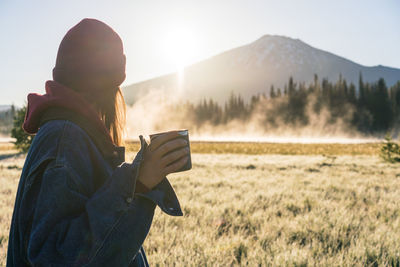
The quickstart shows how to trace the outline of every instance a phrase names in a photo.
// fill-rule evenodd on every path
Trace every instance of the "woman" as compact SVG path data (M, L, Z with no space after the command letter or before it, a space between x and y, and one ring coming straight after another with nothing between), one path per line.
M84 19L67 32L60 45L53 74L53 81L47 81L45 95L28 94L28 109L23 127L26 132L36 135L26 158L18 189L11 226L7 259L7 266L83 266L148 266L142 245L149 231L156 204L167 214L178 216L182 214L176 195L165 176L180 169L188 159L185 139L177 139L178 133L172 132L157 138L149 146L140 135L141 148L132 163L124 162L124 150L121 133L125 114L125 106L119 86L125 78L125 57L121 39L109 26L95 19ZM171 149L176 151L166 155Z

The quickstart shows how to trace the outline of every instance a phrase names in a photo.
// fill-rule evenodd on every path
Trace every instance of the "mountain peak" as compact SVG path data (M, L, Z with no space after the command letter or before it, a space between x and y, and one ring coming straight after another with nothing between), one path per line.
M382 66L372 67L366 67L339 56L320 49L315 48L300 40L284 36L266 34L253 42L243 46L232 49L190 66L185 69L184 85L187 96L192 100L199 99L208 96L220 101L226 99L230 92L239 93L246 98L258 93L267 93L271 85L282 89L290 77L301 83L313 82L315 73L322 78L335 82L340 76L349 83L357 84L361 72L365 82L374 82L383 77L389 87L400 80L400 69L390 68ZM125 94L132 99L139 97L141 92L155 88L176 88L176 74L171 74L126 87Z
M259 53L267 54L271 53L276 54L281 54L296 53L300 51L308 50L313 47L308 45L299 39L294 39L286 36L276 35L271 35L267 34L262 36L262 37L251 43L246 47L251 50L256 51Z
M278 35L266 34L264 35L253 42L253 43L264 42L272 42L276 41L281 42L298 42L305 43L299 39L295 39L287 36L282 35Z
M313 48L300 40L284 36L267 34L253 42L234 51L234 55L229 56L227 61L230 67L243 67L246 69L263 69L268 65L270 70L273 69L277 70L281 68L293 68L293 66L301 66L307 62L312 62L316 60L317 53L318 50Z

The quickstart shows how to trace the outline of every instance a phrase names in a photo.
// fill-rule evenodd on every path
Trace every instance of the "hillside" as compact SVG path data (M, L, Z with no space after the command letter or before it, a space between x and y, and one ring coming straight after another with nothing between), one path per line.
M257 93L268 93L271 85L282 88L291 75L295 81L312 82L316 73L321 78L327 78L331 81L336 81L341 74L344 79L357 85L360 72L365 82L373 82L383 77L389 87L400 80L400 69L380 66L367 67L333 54L313 47L298 39L272 35L266 35L252 43L230 50L189 66L185 68L184 83L184 98L195 101L205 97L211 97L219 101L224 101L231 92L239 93L246 99ZM127 103L132 103L141 95L152 89L175 90L178 86L176 73L170 74L127 86L123 88L124 93Z

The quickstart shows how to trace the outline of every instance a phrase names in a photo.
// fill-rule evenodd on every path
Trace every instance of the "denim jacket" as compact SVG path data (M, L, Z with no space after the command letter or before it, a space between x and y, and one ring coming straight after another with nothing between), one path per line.
M21 175L11 225L6 266L148 266L147 260L142 245L150 229L156 204L168 215L181 216L182 212L175 192L166 178L148 193L135 193L135 186L144 150L147 144L141 135L141 148L132 163L125 162L124 147L116 147L106 152L101 147L101 141L93 135L79 121L51 118L40 127L29 150Z

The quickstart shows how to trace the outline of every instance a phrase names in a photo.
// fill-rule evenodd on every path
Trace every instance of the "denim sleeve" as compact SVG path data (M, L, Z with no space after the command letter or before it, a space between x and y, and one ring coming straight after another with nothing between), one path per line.
M159 206L161 210L169 215L174 216L182 216L183 214L177 197L171 185L166 177L161 181L161 182L150 191L146 193L135 193L135 196L147 199L151 201L155 204ZM146 142L142 136L139 136L141 144L141 150L136 157L133 162L133 164L138 163L136 164L140 165L142 161L142 155L143 151L147 146Z
M31 265L48 266L60 265L67 266L79 266L83 265L94 266L127 266L139 250L149 231L153 219L155 203L145 198L135 197L130 201L126 201L132 193L132 189L128 189L130 180L137 170L135 165L125 163L115 169L110 178L96 193L89 198L85 193L84 195L71 177L77 175L66 166L54 164L49 165L42 176L41 188L37 199L36 206L27 245L28 260Z

